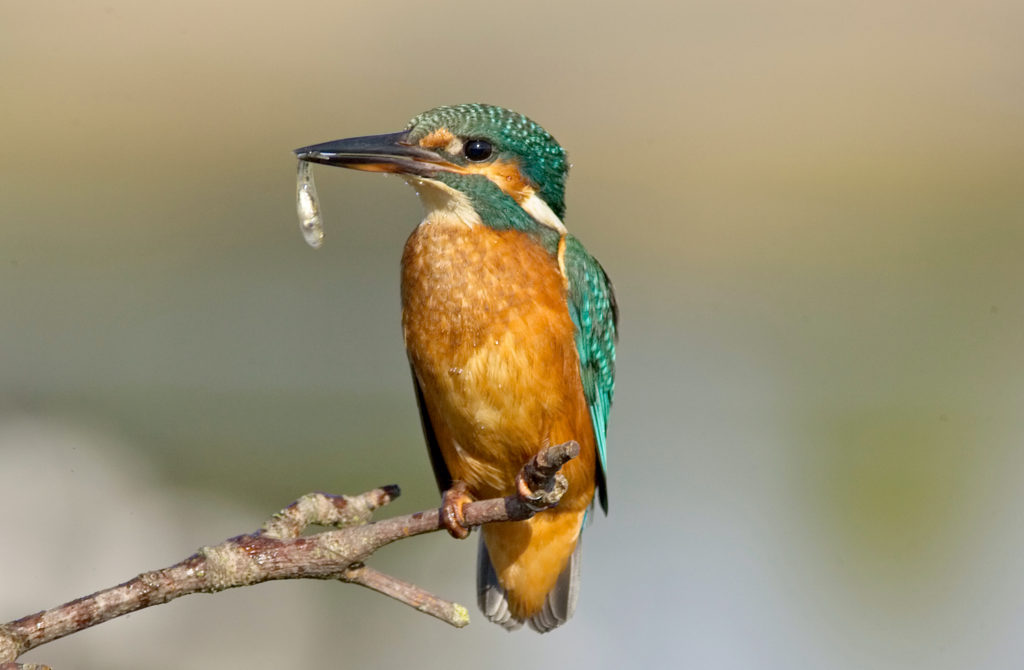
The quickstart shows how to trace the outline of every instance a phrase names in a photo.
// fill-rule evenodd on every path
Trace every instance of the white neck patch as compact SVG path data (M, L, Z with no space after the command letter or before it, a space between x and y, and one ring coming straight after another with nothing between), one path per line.
M404 175L405 181L413 187L427 211L424 222L432 221L459 222L470 227L483 223L466 195L440 181L423 177ZM564 224L545 201L532 192L520 205L523 210L539 223L563 235L569 233Z
M520 204L523 210L539 223L545 226L553 229L563 236L568 233L567 229L564 224L543 199L536 195L536 193L532 193L529 197Z

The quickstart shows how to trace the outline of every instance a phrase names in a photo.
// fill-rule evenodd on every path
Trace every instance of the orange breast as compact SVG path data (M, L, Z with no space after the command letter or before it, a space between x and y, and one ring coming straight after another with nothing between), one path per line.
M555 259L525 234L447 220L426 221L409 238L402 258L402 297L404 338L445 463L453 479L467 482L471 493L481 499L511 494L516 474L525 462L542 447L575 438L581 445L581 455L562 468L571 486L559 506L526 522L489 526L483 534L496 570L516 615L528 616L539 609L575 546L583 515L594 494L595 452L593 430L581 383L564 281Z

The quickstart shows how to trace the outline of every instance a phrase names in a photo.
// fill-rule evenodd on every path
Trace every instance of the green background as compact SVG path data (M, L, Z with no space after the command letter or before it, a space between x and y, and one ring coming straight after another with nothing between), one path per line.
M480 100L520 110L546 127L571 153L567 224L602 262L615 282L622 311L617 394L609 436L611 514L587 530L580 608L571 624L551 635L507 634L475 612L475 540L460 544L440 535L406 541L379 554L372 563L472 607L473 626L460 632L355 586L296 581L180 600L46 646L27 657L63 668L308 667L397 667L996 668L1016 666L1024 653L1024 529L1021 525L1024 406L1024 6L1019 2L517 2L184 2L7 3L0 11L0 497L0 620L12 619L181 559L196 548L257 527L265 516L309 489L353 493L393 481L404 487L393 514L430 507L438 501L422 440L399 329L398 262L403 242L422 214L417 199L399 179L317 168L327 239L319 252L303 244L295 216L293 147L347 136L397 131L414 115L437 105Z

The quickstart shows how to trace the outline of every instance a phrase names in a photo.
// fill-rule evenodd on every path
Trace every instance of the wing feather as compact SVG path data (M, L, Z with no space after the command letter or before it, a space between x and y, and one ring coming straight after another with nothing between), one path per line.
M568 284L568 297L570 314L575 326L575 343L580 362L580 369L584 392L589 407L598 450L598 496L602 508L607 514L607 470L606 439L608 418L614 393L615 353L618 325L618 308L610 280L598 261L592 257L574 236L566 235L563 261Z
M427 445L429 457L439 490L443 492L452 487L452 478L444 461L436 435L426 405L422 389L414 368L412 371L412 377L422 428Z

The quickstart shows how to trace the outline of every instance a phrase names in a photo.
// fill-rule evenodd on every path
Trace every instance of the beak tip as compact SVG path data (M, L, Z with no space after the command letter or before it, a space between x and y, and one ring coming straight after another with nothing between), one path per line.
M330 164L328 159L332 154L316 150L315 147L304 147L293 150L293 153L299 161L314 163Z

